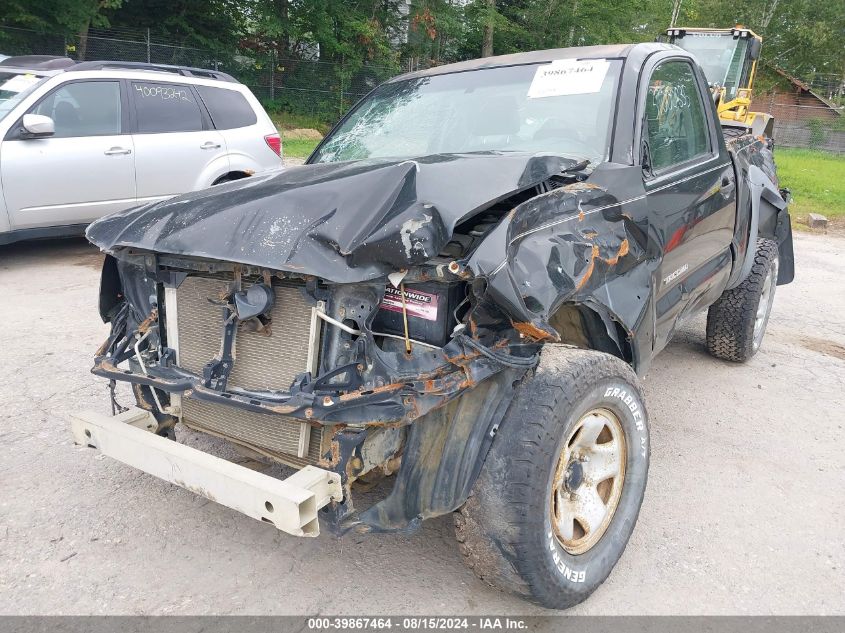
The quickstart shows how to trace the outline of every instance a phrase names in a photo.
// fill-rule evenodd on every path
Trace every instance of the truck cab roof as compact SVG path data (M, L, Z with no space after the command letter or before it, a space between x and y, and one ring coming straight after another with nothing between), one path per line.
M661 43L647 42L645 43L590 46L550 49L503 55L474 59L413 72L398 76L390 81L395 82L415 78L501 67L553 62L562 59L600 59L604 58L625 59L629 57L644 59L653 53L669 50L675 50L684 55L688 55L677 46Z

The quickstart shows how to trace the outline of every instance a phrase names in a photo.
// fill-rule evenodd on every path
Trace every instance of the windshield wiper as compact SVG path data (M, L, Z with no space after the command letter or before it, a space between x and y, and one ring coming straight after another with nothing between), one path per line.
M591 161L589 159L585 159L580 162L568 167L561 168L561 173L574 173L581 172L589 166Z

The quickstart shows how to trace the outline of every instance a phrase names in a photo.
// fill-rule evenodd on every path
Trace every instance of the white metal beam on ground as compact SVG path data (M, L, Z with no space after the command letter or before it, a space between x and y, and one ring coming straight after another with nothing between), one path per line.
M155 420L149 412L134 407L114 417L88 411L69 414L75 443L95 448L110 457L256 519L271 523L280 530L296 536L315 536L319 535L318 510L334 500L342 501L342 491L339 476L335 473L309 465L284 480L277 479L157 435L143 429L155 426Z

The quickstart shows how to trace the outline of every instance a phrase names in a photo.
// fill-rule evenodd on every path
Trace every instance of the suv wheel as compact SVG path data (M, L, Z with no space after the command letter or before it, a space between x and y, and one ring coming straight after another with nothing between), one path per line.
M455 514L456 536L465 561L483 581L550 608L565 609L584 600L605 580L620 557L634 528L644 495L649 462L647 416L638 379L626 363L608 354L560 346L546 345L535 373L523 382L502 423L469 500Z
M708 310L706 335L707 347L712 356L725 360L739 362L745 362L756 354L761 344L772 307L778 276L778 246L773 240L761 239L757 241L755 259L748 277L736 287L725 291L719 299Z

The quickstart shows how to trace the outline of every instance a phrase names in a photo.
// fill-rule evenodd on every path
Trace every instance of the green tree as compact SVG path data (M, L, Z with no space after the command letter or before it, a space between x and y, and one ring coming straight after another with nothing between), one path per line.
M0 0L0 14L4 25L35 29L41 32L65 35L79 35L79 60L85 59L85 54L88 32L91 27L108 27L109 22L106 12L120 6L123 0L42 0L38 2L22 2L18 0Z
M111 25L117 27L149 29L152 39L161 40L184 46L217 50L231 50L237 47L244 34L247 16L241 3L234 0L143 0L143 2L126 2L121 6L106 13Z
M403 57L410 59L415 63L424 65L437 64L444 60L450 60L458 58L464 35L464 15L463 4L454 0L416 0L411 4L406 26L407 41L403 51Z
M750 28L763 37L763 59L801 78L810 79L817 73L845 73L845 48L842 44L842 38L845 33L845 5L841 2L818 2L814 0L748 0L742 3L730 3L723 0L689 0L682 4L679 26L729 27L739 23Z

